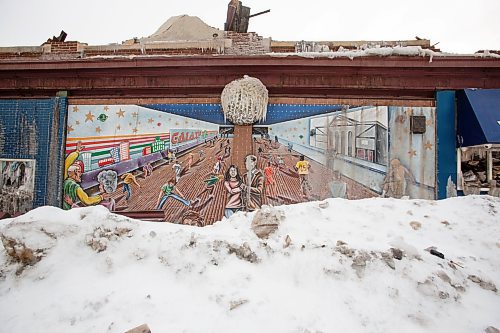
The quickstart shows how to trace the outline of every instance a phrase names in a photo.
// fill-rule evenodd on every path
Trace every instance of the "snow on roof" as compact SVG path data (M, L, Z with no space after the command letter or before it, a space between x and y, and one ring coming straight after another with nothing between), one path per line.
M420 57L428 57L431 63L434 57L441 57L445 58L462 57L489 58L495 58L500 59L500 55L492 52L486 51L470 54L465 54L438 52L417 46L407 46L385 47L376 46L378 47L369 47L361 49L349 50L341 48L336 51L314 52L286 52L282 53L274 52L264 54L273 57L284 57L297 56L307 58L327 58L331 59L342 58L352 59L362 57L380 57L397 56ZM177 57L180 55L156 54L149 55L147 54L139 55L103 55L91 56L87 58L104 58L108 59L119 58L125 58L129 59L149 57ZM219 57L224 55L222 47L219 54L213 56ZM247 54L248 57L257 56L262 56L263 54ZM197 56L195 54L181 56ZM199 46L191 43L191 45ZM210 46L203 46L208 48Z
M381 57L394 56L414 56L429 57L431 63L433 57L456 57L471 56L483 58L487 57L500 58L500 55L486 51L481 53L469 54L461 54L441 52L437 52L429 49L425 49L419 46L402 46L388 47L377 46L373 47L365 47L354 50L346 50L341 47L338 51L316 52L279 53L269 53L270 56L276 57L299 56L309 58L346 58L353 59L358 57L377 56Z
M238 213L212 226L201 228L165 223L142 222L109 213L103 206L73 209L67 212L53 207L41 207L14 219L0 221L0 234L42 249L45 255L35 265L24 267L14 262L0 249L0 319L2 331L16 333L33 331L37 326L47 332L123 332L146 322L152 332L461 332L483 332L490 326L500 328L500 278L499 233L500 199L487 196L469 196L438 201L382 199L347 200L336 199L263 209L282 211L285 217L278 230L267 239L259 239L250 228L255 213ZM430 253L431 246L444 255L444 259Z

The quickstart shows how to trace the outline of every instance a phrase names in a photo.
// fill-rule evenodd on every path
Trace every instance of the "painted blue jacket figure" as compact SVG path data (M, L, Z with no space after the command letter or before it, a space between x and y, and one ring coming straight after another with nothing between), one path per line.
M167 183L162 186L158 197L156 208L156 210L160 210L164 208L163 207L168 198L172 197L172 198L177 200L186 206L190 206L191 204L190 200L185 199L184 195L175 187L175 183L173 179L170 179Z

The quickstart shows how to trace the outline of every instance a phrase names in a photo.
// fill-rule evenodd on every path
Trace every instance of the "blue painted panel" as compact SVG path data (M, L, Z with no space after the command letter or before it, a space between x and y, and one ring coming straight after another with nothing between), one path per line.
M456 157L456 121L455 112L456 108L454 91L441 91L437 93L437 148L438 150L437 165L438 199L446 199L446 189L448 178L451 176L452 181L456 184L457 180L457 171L456 166L457 162Z
M52 98L50 99L18 100L0 100L0 158L13 159L32 159L36 160L33 208L49 204L56 205L60 204L61 195L59 194L62 182L62 174L61 170L63 151L63 143L65 133L67 98Z
M267 112L266 120L262 122L258 122L257 125L269 125L281 122L338 111L342 109L342 105L307 105L297 104L293 105L287 104L269 104ZM220 125L229 124L229 121L225 121L221 106L220 104L148 104L142 106L147 108L196 119L209 122Z

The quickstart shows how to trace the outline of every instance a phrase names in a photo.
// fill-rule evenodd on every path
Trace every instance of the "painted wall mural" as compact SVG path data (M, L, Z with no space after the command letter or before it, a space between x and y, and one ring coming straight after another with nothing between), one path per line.
M435 186L435 146L434 108L359 107L344 105L318 106L292 106L288 114L286 105L269 105L267 120L254 125L253 140L247 143L253 152L241 163L233 159L234 141L232 125L223 119L219 105L188 105L158 104L145 106L129 105L70 105L68 115L63 208L68 208L100 204L122 214L134 213L144 218L200 226L209 225L240 210L252 211L264 205L280 205L336 197L355 199L378 196L434 198ZM422 134L412 133L409 123L412 115L426 116L426 131Z
M11 214L20 213L24 213L32 209L32 204L34 196L35 160L28 160L0 159L0 168L1 172L0 177L0 210Z

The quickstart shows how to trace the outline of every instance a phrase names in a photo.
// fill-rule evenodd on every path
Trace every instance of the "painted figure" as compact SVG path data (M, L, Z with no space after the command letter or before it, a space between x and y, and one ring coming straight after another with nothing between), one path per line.
M200 198L203 193L208 192L209 192L209 197L213 197L213 194L216 184L224 178L223 176L219 174L211 173L208 178L204 179L205 184L205 188L199 193L194 197L199 198Z
M301 155L299 161L296 163L295 168L299 175L301 189L302 189L303 196L306 197L307 195L307 191L311 191L312 189L311 184L310 186L308 178L310 166L309 162L304 159L304 155Z
M153 168L150 162L146 163L143 167L143 171L144 177L148 177L148 176L152 175L153 169Z
M124 198L128 201L130 198L132 194L132 189L131 187L132 183L136 184L140 189L141 185L137 182L136 177L133 173L126 173L121 176L121 178L124 182L123 187L123 192L126 192L126 197Z
M223 158L229 158L231 153L231 148L229 145L225 147L224 152Z
M390 163L390 167L388 172L384 180L383 188L382 197L387 197L400 198L407 195L407 179L414 183L415 181L413 176L401 163L398 159L393 159Z
M242 192L242 199L244 207L249 211L252 211L260 208L262 204L262 196L264 184L264 177L261 170L257 169L257 157L254 155L248 155L245 160L245 166L247 171L243 177L244 183L241 184Z
M191 152L188 153L187 164L187 170L190 170L191 167L194 159L194 154Z
M86 206L95 205L101 202L106 195L97 195L89 197L85 191L81 187L81 176L83 172L83 163L77 160L82 149L80 140L77 144L76 150L68 155L65 160L65 164L64 175L65 179L63 183L63 209L68 210L74 206L79 201Z
M110 194L116 191L117 187L117 183L118 175L116 171L110 170L104 170L97 175L97 179L100 185L99 186L100 190L104 193ZM107 207L111 211L115 210L116 203L113 198L109 197L102 200L99 204Z
M220 156L219 155L216 159L216 162L213 168L213 172L214 174L218 174L222 173L223 161L222 157Z
M271 186L275 184L274 175L274 169L271 164L271 162L268 162L266 167L264 168L265 182L266 185L271 185Z
M182 166L177 162L175 162L172 166L173 171L174 169L176 179L176 183L178 183L181 177Z
M186 206L190 206L191 202L185 198L178 188L176 188L174 180L170 179L168 182L161 187L159 195L157 201L156 209L161 210L168 198L172 198L180 202Z
M169 163L177 161L176 160L176 156L174 151L173 150L169 150L167 154L167 156Z
M238 169L235 165L231 165L226 172L225 175L224 187L228 193L228 197L227 202L225 208L224 215L227 219L236 212L242 210L243 206L241 195L241 189L242 179L239 173Z

